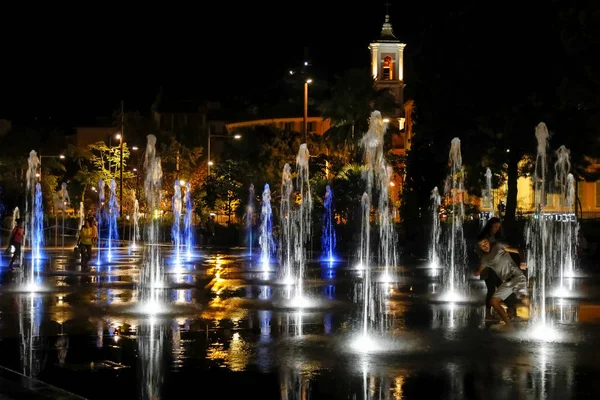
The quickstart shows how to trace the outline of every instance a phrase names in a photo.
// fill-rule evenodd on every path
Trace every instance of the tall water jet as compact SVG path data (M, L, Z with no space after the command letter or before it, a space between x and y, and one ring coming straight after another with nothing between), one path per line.
M265 185L262 195L261 219L259 242L261 250L261 256L260 261L265 268L270 263L272 254L274 253L275 248L272 233L272 217L271 194L269 183Z
M440 259L440 249L441 229L439 211L441 204L441 198L437 186L432 190L430 198L432 200L431 209L432 211L431 242L429 253L429 264L431 268L438 268L441 266Z
M480 222L483 227L489 219L494 216L494 205L492 187L492 173L489 167L488 169L487 167L485 175L485 186L482 192L482 210L486 212L482 214L482 218L480 218Z
M84 224L85 220L85 210L83 201L82 200L79 204L78 217L78 228L77 226L78 233Z
M132 247L134 250L137 246L137 244L140 240L139 219L139 202L136 196L135 191L132 191L133 209L133 234L131 239L132 241Z
M30 283L34 283L34 273L36 261L41 258L41 248L43 244L43 215L42 194L40 182L38 182L38 170L40 167L40 161L36 152L31 150L28 160L28 169L26 175L28 196L26 202L26 215L29 214L29 232L25 232L29 236L29 240L32 256ZM21 252L25 251L22 248Z
M312 200L309 178L309 165L310 155L306 144L301 144L296 160L297 175L296 176L296 189L297 193L300 197L300 202L299 206L294 213L294 259L296 274L296 299L302 299L304 288L304 279L306 263L306 243L310 239L312 220L311 222Z
M378 245L378 252L379 264L384 267L384 280L389 280L391 269L397 265L397 240L394 228L390 207L389 189L393 173L392 167L387 163L383 146L386 129L380 111L373 111L369 121L369 129L361 140L361 145L364 149L364 166L363 175L367 188L366 192L372 201L374 195L378 195L377 213L379 229Z
M250 183L249 192L249 199L247 207L246 220L247 241L249 250L249 256L252 257L253 251L253 224L254 210L255 194L254 185Z
M554 233L552 236L554 243L552 247L555 251L551 252L554 256L553 266L558 267L556 272L559 274L558 288L557 293L559 296L567 290L566 280L573 277L575 268L576 250L579 226L576 218L575 207L575 181L573 176L570 172L571 167L570 158L570 152L563 144L556 152L557 160L554 165L555 171L555 189L559 197L559 209L554 218Z
M11 222L11 230L12 230L16 227L17 223L17 220L20 219L20 212L19 207L15 207L13 211Z
M117 219L119 215L119 205L117 201L116 187L116 183L114 179L112 179L109 186L110 192L109 196L108 213L107 217L108 219L108 255L107 255L109 262L112 258L113 254L113 249L115 242L119 239L117 223Z
M546 255L551 254L549 227L549 221L542 215L542 203L545 198L545 183L547 167L547 154L549 133L545 124L541 121L536 128L535 134L537 141L537 154L532 178L533 182L536 211L533 218L529 222L526 232L528 244L527 261L529 272L529 277L532 281L532 300L530 306L531 320L536 324L540 324L542 330L546 325L546 292L549 287L549 281L551 277L551 265Z
M333 202L333 192L329 185L327 184L324 199L324 206L323 225L322 238L321 236L323 257L325 261L332 262L335 260L334 254L334 250L336 246L336 235L334 223Z
M463 200L464 192L464 184L462 166L461 144L459 138L452 139L449 155L449 164L450 172L446 181L446 193L450 198L449 214L450 224L447 234L447 249L445 257L445 263L447 266L444 279L446 292L445 297L450 301L456 300L460 296L465 294L466 284L466 265L467 261L466 244L463 231L464 211L464 204Z
M98 202L97 217L96 215L97 221L97 229L98 233L97 244L98 249L97 250L97 260L99 266L101 262L101 251L102 247L101 243L102 235L102 231L101 229L103 225L104 221L104 214L105 192L105 183L103 179L100 179L98 183Z
M60 198L59 206L62 212L62 248L64 248L65 228L65 216L67 207L70 203L70 199L67 188L67 183L63 181L59 194L59 200Z
M181 186L179 180L175 180L174 185L174 194L172 198L173 223L171 231L171 237L175 247L175 261L176 265L179 265L181 261L180 257L181 245L182 240L181 239L181 221L182 203Z
M191 194L191 182L186 182L185 203L184 230L184 236L186 256L189 262L191 258L193 251L194 240L193 229L193 204Z
M391 271L397 264L397 240L394 229L390 206L389 189L393 173L391 166L387 163L383 146L386 129L380 111L373 111L369 120L369 128L362 138L360 143L364 150L364 161L363 178L366 184L366 190L362 197L362 213L360 254L361 265L364 270L363 295L362 338L355 344L361 347L368 346L368 332L373 328L383 331L386 318L384 308L386 290L378 290L371 276L371 234L370 219L374 196L378 197L376 212L378 225L377 250L379 265L384 267L383 281L388 283L391 279Z
M161 159L156 155L156 137L148 134L144 165L146 173L144 184L148 213L150 217L147 230L146 253L144 263L141 271L142 299L146 306L146 310L151 313L160 310L162 302L162 293L160 289L163 287L164 273L164 269L160 254L159 239L159 221L158 214L160 210L162 175Z
M292 227L293 223L292 206L292 198L293 186L291 169L290 165L286 163L283 168L281 190L280 217L280 228L281 232L279 249L280 257L280 264L284 282L289 284L293 283L293 274L292 270L293 266L292 241Z

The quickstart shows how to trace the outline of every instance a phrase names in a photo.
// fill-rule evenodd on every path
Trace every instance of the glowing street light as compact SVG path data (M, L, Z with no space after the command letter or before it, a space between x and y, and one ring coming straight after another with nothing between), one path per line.
M138 150L138 147L137 146L133 146L131 149L134 151Z
M385 123L389 123L390 121L390 119L388 118L384 118L383 121Z

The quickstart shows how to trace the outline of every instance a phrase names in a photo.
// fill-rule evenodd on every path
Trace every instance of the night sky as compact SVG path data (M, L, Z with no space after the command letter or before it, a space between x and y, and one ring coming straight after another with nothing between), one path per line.
M201 93L212 98L250 93L257 88L265 87L303 59L304 45L308 47L317 78L325 79L348 68L369 65L368 43L380 33L385 13L384 2L357 1L350 8L347 2L324 2L308 1L299 3L289 2L272 3L248 2L233 3L219 2L206 7L199 3L190 9L153 9L101 10L83 13L76 17L62 14L53 19L27 17L21 22L9 21L6 54L0 74L0 117L17 118L35 115L51 115L55 118L85 120L97 115L106 115L119 106L120 99L124 98L127 109L137 109L147 112L160 86ZM389 8L396 35L409 43L406 52L410 56L410 37L416 29L409 25L420 17L406 7L411 3L395 1Z

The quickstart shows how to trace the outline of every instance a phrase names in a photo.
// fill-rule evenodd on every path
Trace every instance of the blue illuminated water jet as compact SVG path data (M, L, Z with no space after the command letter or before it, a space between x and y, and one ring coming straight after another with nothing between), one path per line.
M247 241L248 239L249 256L252 257L253 249L253 227L254 205L254 200L255 194L254 185L250 183L249 192L249 199L247 209L246 219Z
M272 230L272 216L271 197L271 193L269 184L265 184L262 196L261 219L260 233L259 242L261 250L261 256L260 260L262 264L268 265L274 252L275 248L273 241Z
M101 248L102 250L101 241L101 229L104 221L103 214L105 198L105 184L104 180L100 179L98 183L98 207L96 215L98 236L97 239L97 264L100 265L101 263Z
M171 237L173 241L175 248L175 261L176 265L179 265L181 261L181 255L180 257L182 240L181 221L182 203L181 186L179 180L175 180L174 185L174 194L172 198L173 226L172 224Z
M35 276L36 268L41 257L41 248L43 245L43 216L42 193L40 182L38 182L38 170L40 166L40 161L36 152L32 150L28 160L28 169L26 175L28 196L26 200L26 213L29 217L29 231L26 233L29 239L31 250L31 261L29 274L24 283L27 283L33 291L35 287ZM24 250L22 247L20 260L23 260L23 254Z
M194 242L193 225L193 205L191 195L191 185L189 181L186 185L185 200L185 205L184 228L184 236L185 244L186 256L189 261L192 255Z
M114 179L112 179L109 186L110 190L108 210L108 244L107 242L108 250L108 260L112 260L112 251L114 244L119 238L117 224L117 219L119 215L119 205L117 201L116 188L116 183Z
M336 245L336 236L334 224L334 217L332 205L333 205L333 192L328 184L325 191L324 202L323 228L322 237L322 248L324 260L331 262L335 261L334 252Z

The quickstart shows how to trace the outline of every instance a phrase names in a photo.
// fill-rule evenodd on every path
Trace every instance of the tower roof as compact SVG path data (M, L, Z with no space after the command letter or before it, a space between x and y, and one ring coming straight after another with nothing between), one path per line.
M401 41L394 35L393 31L392 24L391 25L389 14L385 14L385 20L383 24L381 32L379 38L375 41L380 42L394 43L398 43Z

